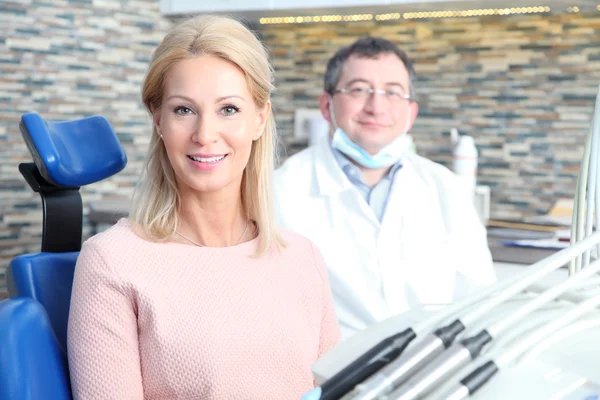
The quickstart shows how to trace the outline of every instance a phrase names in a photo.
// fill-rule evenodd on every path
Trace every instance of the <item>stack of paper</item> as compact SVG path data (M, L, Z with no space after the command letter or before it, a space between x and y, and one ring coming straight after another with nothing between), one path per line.
M573 204L573 199L558 199L556 202L547 214L539 216L533 216L525 218L525 222L537 224L543 224L565 226L571 226L572 222Z
M530 248L558 250L566 248L571 244L565 241L560 241L556 239L539 239L537 240L523 240L503 241L500 242L506 246L519 247L525 247Z

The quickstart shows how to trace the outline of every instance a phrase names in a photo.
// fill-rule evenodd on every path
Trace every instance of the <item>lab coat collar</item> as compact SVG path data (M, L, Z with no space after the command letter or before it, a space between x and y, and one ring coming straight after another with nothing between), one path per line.
M335 157L333 150L330 144L331 137L327 136L315 144L313 148L313 152L315 160L315 172L319 194L323 196L327 196L348 190L353 190L354 186L343 171ZM402 160L402 167L394 175L394 181L397 177L399 172L403 170L411 169L411 161L409 156Z
M330 139L328 135L314 145L313 152L315 159L315 171L319 193L321 196L329 196L343 191L350 190L354 187L342 170L336 160L330 145Z

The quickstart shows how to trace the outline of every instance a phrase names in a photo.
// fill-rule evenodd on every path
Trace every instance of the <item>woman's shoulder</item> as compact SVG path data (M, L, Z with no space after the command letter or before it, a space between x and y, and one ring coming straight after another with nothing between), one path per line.
M302 235L284 228L279 228L278 231L285 244L282 254L284 258L288 260L291 264L299 266L303 269L309 268L313 273L311 276L317 276L324 281L326 280L326 266L324 258L319 248L309 239Z
M315 245L306 237L302 235L288 229L282 227L278 227L278 232L281 237L286 244L286 247L301 248L307 249Z
M316 259L320 259L322 257L319 249L311 240L304 236L300 234L290 230L281 227L277 230L285 244L285 249L290 255L299 254L310 256Z
M144 234L142 229L138 228L133 222L126 218L122 218L116 224L104 231L93 236L84 242L82 249L82 253L99 253L103 258L108 259L124 261L125 260L130 261L130 258L144 258L154 252L153 250L161 245L168 246L168 243L160 243L147 239Z
M106 230L93 236L86 240L84 244L96 248L103 248L108 247L112 248L117 247L128 247L137 242L144 241L141 237L130 220L126 218L122 218L115 224Z
M84 242L78 258L78 264L83 268L88 268L100 270L111 270L124 278L130 275L134 276L150 265L164 261L161 254L172 245L165 243L159 243L144 238L141 229L136 229L136 225L124 217L114 225L101 233L95 235Z

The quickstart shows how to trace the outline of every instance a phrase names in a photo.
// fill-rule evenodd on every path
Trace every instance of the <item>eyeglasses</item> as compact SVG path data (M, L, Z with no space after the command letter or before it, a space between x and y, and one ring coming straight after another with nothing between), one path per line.
M401 90L393 89L378 89L366 86L357 86L355 85L350 87L334 90L332 94L342 93L347 95L352 98L359 100L365 101L369 98L375 93L382 94L389 101L395 103L408 100L409 102L413 100L409 94L405 93Z

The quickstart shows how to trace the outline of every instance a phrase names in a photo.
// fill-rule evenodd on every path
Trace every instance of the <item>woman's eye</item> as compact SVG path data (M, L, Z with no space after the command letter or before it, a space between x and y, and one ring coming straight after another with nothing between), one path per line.
M192 111L190 108L183 106L178 106L180 107L176 107L174 111L177 115L188 115L192 113Z
M229 105L231 106L226 106L222 108L222 113L226 116L230 116L235 114L239 112L239 108Z

